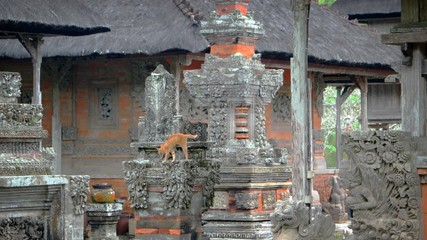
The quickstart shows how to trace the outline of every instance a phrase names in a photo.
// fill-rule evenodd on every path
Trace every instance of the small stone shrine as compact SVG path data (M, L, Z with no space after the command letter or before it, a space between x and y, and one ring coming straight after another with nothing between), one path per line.
M289 168L279 160L281 149L273 149L267 141L265 129L265 106L270 103L276 92L283 83L283 70L267 70L261 62L260 55L254 53L254 45L256 40L264 34L262 24L254 19L252 14L247 11L249 0L216 0L217 12L213 12L208 20L201 22L201 32L211 43L211 54L207 54L200 70L184 71L184 83L193 97L199 99L208 107L208 141L213 143L208 153L208 158L220 161L220 184L216 184L213 205L202 217L204 224L202 228L204 239L272 239L271 225L269 215L275 207L276 200L281 198L288 189L291 172Z
M21 104L16 101L20 96L21 78L19 73L5 72L0 72L0 239L83 239L83 216L86 202L89 191L89 176L74 176L52 175L52 161L54 154L52 150L42 148L42 138L47 137L47 132L41 128L42 112L42 106L33 104Z
M420 201L421 197L420 188L420 181L415 164L415 144L409 135L403 132L383 131L373 132L355 132L344 135L344 144L345 150L349 157L349 161L342 168L340 172L344 183L350 192L346 202L352 211L350 228L354 231L350 239L420 239L421 215Z
M138 149L138 159L123 162L125 182L128 186L130 203L135 210L135 218L129 227L129 233L135 235L135 239L199 239L201 235L201 217L202 211L207 209L211 204L213 196L213 185L219 181L218 174L218 165L206 159L206 152L208 148L208 143L199 140L200 136L204 136L202 124L194 124L198 129L191 128L192 124L183 122L181 116L176 116L176 82L174 77L163 68L160 64L146 80L145 101L145 116L140 117L139 128L139 141L130 145ZM177 152L176 161L170 161L162 162L163 158L156 150L169 136L177 132L197 134L199 138L188 142L189 160L185 160L181 151Z

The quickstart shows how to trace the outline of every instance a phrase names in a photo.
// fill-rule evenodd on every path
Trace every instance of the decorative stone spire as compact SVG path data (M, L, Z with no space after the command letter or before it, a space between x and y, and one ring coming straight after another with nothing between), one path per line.
M9 72L0 72L0 103L7 103L16 102L18 97L20 96L21 78L20 74L19 73Z
M264 35L264 30L262 25L260 22L253 19L253 15L247 11L248 4L251 0L216 0L217 12L213 12L208 20L201 22L201 33L211 44L211 54L223 58L227 58L236 53L240 53L250 59L255 52L255 43L260 37Z

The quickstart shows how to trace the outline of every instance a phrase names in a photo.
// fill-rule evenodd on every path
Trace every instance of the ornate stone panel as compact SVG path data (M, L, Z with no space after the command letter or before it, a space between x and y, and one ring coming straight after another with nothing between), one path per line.
M131 203L131 207L139 209L148 207L148 183L146 178L147 174L147 167L150 166L149 161L143 161L135 160L133 161L127 161L123 162L124 172L124 180L127 186L128 184L129 199Z
M89 185L90 177L88 176L70 176L70 193L74 207L74 212L76 215L80 215L84 213L89 193L90 190Z
M164 188L163 197L165 204L165 208L186 209L190 208L193 194L193 190L194 182L198 169L197 165L194 161L190 160L179 160L169 163L164 163L164 175L163 184Z
M39 217L38 218L34 217L19 217L15 218L8 218L0 219L0 239L20 240L27 239L36 240L40 240L45 239L45 222L43 218Z
M291 121L291 99L289 95L283 92L278 92L274 98L273 97L272 106L272 121L275 122L286 122Z
M349 208L353 210L353 216L351 226L354 236L365 239L419 239L421 213L420 206L420 182L413 159L414 145L407 134L402 132L386 131L376 131L374 132L355 132L344 135L344 146L349 159L344 165L340 172L343 182L350 192L347 202Z
M258 202L258 198L259 194L257 193L237 193L235 194L236 204L236 209L243 210L250 210L257 209L259 205Z
M275 208L276 200L276 192L274 191L267 191L269 192L264 192L262 193L263 205L263 210L273 210Z
M118 85L116 81L112 80L106 80L104 81L99 81L91 83L89 90L90 99L89 104L89 119L90 127L94 129L103 128L117 128L119 119L118 118L119 111L118 106L119 106L118 91Z
M0 103L0 128L11 128L15 129L25 127L38 127L41 125L41 121L43 116L43 109L41 105L22 104L4 103Z
M16 98L20 96L21 81L21 77L19 73L9 72L0 72L0 99L5 98Z
M77 140L77 128L72 126L68 126L70 127L62 127L62 140L66 141Z
M228 207L229 201L229 197L228 192L222 191L215 191L214 193L213 204L211 208L212 209L217 209L226 210Z
M214 199L214 188L215 184L219 184L220 182L220 175L219 171L220 165L218 162L213 162L208 164L206 171L207 176L206 177L206 182L203 187L203 206L207 208L213 205Z

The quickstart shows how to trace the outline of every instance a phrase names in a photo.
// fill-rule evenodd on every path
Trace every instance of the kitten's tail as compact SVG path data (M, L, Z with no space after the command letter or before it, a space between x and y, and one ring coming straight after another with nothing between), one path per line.
M190 134L185 134L186 137L192 139L194 139L198 137L198 135L194 134L196 135Z

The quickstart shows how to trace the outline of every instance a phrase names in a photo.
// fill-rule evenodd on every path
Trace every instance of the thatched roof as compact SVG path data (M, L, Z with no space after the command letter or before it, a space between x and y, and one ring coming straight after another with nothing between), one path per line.
M349 15L349 19L359 18L357 19L366 18L392 17L396 17L400 16L401 8L401 0L337 0L331 7L331 9L335 10L344 15Z
M0 38L16 38L16 33L34 34L51 36L52 35L59 35L76 36L85 35L109 31L108 26L98 13L89 8L77 0L70 1L64 0L0 0Z
M66 37L51 38L45 41L44 56L85 56L93 54L144 54L151 55L170 50L183 50L194 53L206 50L209 46L208 42L200 35L198 25L189 17L183 13L182 7L178 7L175 0L91 0L84 2L94 11L100 13L111 27L111 32L76 38ZM350 22L327 9L313 4L310 15L309 50L310 60L313 61L343 65L377 67L388 67L392 62L397 61L400 53L394 48L381 44L379 35ZM292 54L292 43L293 25L292 14L289 1L279 0L252 0L249 8L255 12L255 18L260 20L264 23L266 34L262 39L257 42L256 49L267 57L278 57L282 59L288 59ZM6 57L23 58L28 56L26 52L12 43L0 41L0 56ZM214 8L214 0L187 0L193 8L194 12L199 11L206 17Z

